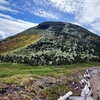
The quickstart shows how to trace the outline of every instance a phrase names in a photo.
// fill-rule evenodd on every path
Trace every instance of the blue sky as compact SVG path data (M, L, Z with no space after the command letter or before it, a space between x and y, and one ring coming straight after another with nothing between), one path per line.
M80 25L81 26L91 31L96 33L96 34L100 35L100 0L0 0L0 39L2 39L20 32L29 28L37 25L42 22L47 21L58 21L69 22Z

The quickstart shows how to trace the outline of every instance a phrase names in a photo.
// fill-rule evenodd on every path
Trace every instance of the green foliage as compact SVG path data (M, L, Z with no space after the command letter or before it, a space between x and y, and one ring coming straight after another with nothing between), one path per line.
M90 62L96 61L99 62L100 60L100 37L77 25L71 24L72 23L56 22L46 22L39 24L37 27L31 28L21 33L16 35L17 36L12 37L0 42L0 46L1 53L7 52L6 53L6 54L0 56L0 61L3 62L7 62L23 64L28 64L32 66L42 66L46 65L50 66L55 65L65 65L77 63ZM10 53L7 51L13 51L11 50L15 50L14 52L10 52Z
M15 37L9 38L10 39L7 38L6 40L0 41L0 54L3 53L8 52L14 50L19 49L23 47L25 47L32 43L36 42L41 36L40 34L34 34L36 33L32 34L30 34L24 33L26 34L21 34ZM8 44L9 44L9 45L8 46Z
M69 65L55 66L47 66L49 67L45 66L31 66L23 64L18 64L4 63L0 63L0 78L11 77L11 76L19 74L23 75L27 74L38 75L42 76L41 75L45 76L46 74L48 76L49 75L53 76L54 74L54 76L58 74L59 73L60 74L61 73L65 74L65 75L69 73L69 71L67 71L67 68L70 69L74 70L72 69L75 68L77 72L78 71L80 67L81 70L83 66L84 69L84 67L99 66L100 66L100 63L98 62L91 62L89 63L80 63Z
M56 100L60 97L58 96L64 95L69 91L73 91L74 95L79 95L79 91L75 90L73 90L73 88L68 85L69 83L67 82L72 81L77 82L77 78L76 78L78 74L83 73L88 67L95 66L100 66L100 62L93 62L89 63L79 63L70 65L54 66L32 66L34 67L27 65L23 64L1 63L0 64L0 89L7 85L10 86L14 86L14 90L15 89L17 85L18 89L22 89L22 91L16 91L18 97L19 95L24 95L24 97L30 100L34 97L32 96L37 96L41 99L52 100ZM49 87L45 87L45 85L41 83L39 84L32 85L35 80L35 83L38 78L41 79L45 79L46 76L46 78L50 77L50 82L54 83ZM56 79L60 79L63 81L62 82L61 84L57 83ZM39 89L42 91L37 91L37 88L34 87L36 86L34 85L38 85L36 87L39 87ZM15 95L9 94L9 96L13 96ZM62 79L66 80L64 82ZM52 81L54 78L54 82ZM39 82L41 82L40 80ZM3 75L5 76L2 76ZM24 89L26 90L23 90Z
M81 94L77 91L73 91L75 90L73 89L69 86L65 85L67 84L63 84L61 85L54 85L50 88L48 88L44 91L43 91L40 93L41 97L41 99L46 98L48 100L57 100L59 97L64 95L68 92L69 92L70 89L74 94L74 95L78 95ZM68 83L67 81L66 83Z
M53 26L52 29L54 31L56 31L56 34L61 32L63 28L63 26Z

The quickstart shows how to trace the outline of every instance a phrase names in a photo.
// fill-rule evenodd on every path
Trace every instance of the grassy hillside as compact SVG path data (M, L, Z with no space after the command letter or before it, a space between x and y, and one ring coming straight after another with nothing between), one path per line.
M39 34L21 34L19 35L18 35L14 37L10 38L12 37L6 39L2 41L0 41L0 53L4 53L14 50L19 49L23 47L25 47L32 43L34 43L41 38L41 35Z
M100 61L100 36L97 35L85 29L80 26L69 23L63 22L44 22L35 27L33 27L18 34L13 37L8 38L0 42L0 53L1 53L0 57L0 61L7 62L17 63L21 63L28 64L33 66L54 65L61 65L72 64L80 62L85 62ZM4 55L2 55L2 53L7 53ZM24 47L26 48L23 48ZM10 51L12 52L9 52Z

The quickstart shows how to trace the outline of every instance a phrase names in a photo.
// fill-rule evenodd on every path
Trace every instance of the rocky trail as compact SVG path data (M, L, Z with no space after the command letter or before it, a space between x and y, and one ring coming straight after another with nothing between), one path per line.
M100 100L100 67L93 67L91 73L90 83L93 90L93 100Z

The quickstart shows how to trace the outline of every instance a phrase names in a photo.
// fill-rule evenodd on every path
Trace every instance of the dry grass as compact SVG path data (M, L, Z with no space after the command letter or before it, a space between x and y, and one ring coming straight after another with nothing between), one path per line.
M29 44L34 43L41 38L41 35L39 34L21 34L23 35L19 35L13 38L9 39L9 38L4 41L1 41L0 44L0 53L5 53L9 51L15 50L29 45Z

